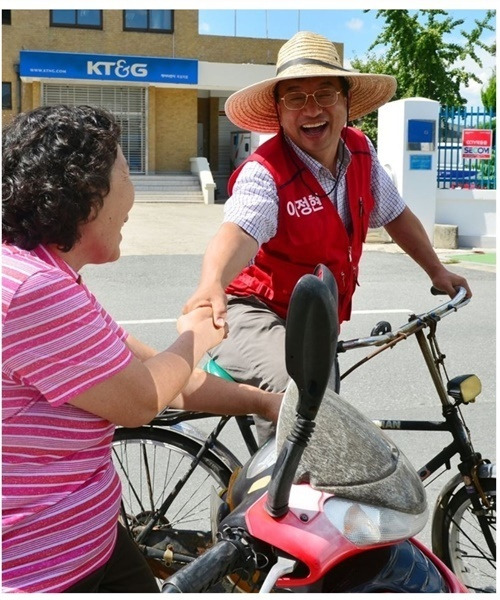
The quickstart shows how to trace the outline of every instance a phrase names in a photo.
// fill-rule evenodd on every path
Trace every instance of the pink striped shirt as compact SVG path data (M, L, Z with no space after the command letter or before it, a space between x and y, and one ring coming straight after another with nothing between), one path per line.
M3 243L2 248L2 316L3 334L2 405L2 466L3 590L15 592L60 592L105 563L110 556L115 542L117 517L121 494L120 483L111 461L111 442L115 426L108 421L70 405L68 401L89 388L117 373L128 365L133 356L124 343L127 335L103 309L78 276L66 263L42 246L30 252Z

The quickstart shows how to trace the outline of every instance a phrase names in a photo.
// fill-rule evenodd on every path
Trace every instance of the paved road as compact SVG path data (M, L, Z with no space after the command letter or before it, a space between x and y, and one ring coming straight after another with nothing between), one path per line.
M114 264L86 267L83 272L86 282L107 309L133 334L159 349L166 347L175 337L175 321L184 302L196 287L204 248L220 223L222 207L218 205L136 205L124 230L121 259ZM483 381L483 392L476 403L463 410L478 451L489 457L495 457L495 391L496 387L495 336L495 273L493 268L472 268L461 263L450 267L467 277L474 292L474 298L468 306L446 318L439 327L441 350L446 354L449 376L475 372ZM342 394L371 418L439 420L440 406L414 341L409 340L366 364L343 382ZM406 322L407 309L422 313L439 302L430 295L428 278L407 256L386 244L368 246L361 263L360 286L355 296L353 319L342 327L342 339L368 335L377 320L389 320L395 326ZM393 438L417 468L449 442L445 434L413 433L393 433ZM246 455L234 430L229 429L224 440L243 461ZM443 483L451 477L449 473L427 488L430 507ZM359 351L341 357L342 369L346 368L365 354ZM430 542L428 525L421 536L425 544Z

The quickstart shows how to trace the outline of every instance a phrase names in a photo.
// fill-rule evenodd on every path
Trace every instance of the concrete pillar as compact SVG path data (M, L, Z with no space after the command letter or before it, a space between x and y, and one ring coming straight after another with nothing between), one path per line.
M436 208L437 170L437 146L440 104L435 101L422 98L408 98L386 104L378 110L378 156L385 169L391 172L398 190L405 202L421 221L432 244L433 243Z

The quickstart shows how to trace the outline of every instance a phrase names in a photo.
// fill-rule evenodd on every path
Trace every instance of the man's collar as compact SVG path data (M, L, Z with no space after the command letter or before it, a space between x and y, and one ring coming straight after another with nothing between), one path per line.
M316 178L322 170L326 168L318 161L309 154L296 145L286 134L284 134L285 140L311 171ZM343 145L343 151L337 153L342 156L342 164L347 167L351 159L351 154L342 137L339 141L339 150Z

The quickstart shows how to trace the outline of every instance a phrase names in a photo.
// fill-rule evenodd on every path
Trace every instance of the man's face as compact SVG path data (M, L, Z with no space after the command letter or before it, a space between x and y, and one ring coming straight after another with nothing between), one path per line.
M312 78L284 80L278 85L278 114L284 131L296 145L319 161L328 168L332 167L331 162L335 156L341 131L347 120L347 100L341 91L341 84L338 77L314 77ZM318 90L331 90L339 92L335 105L324 107L320 106L312 96L308 97L305 106L298 110L292 110L286 107L281 97L292 92L304 92L310 95Z

